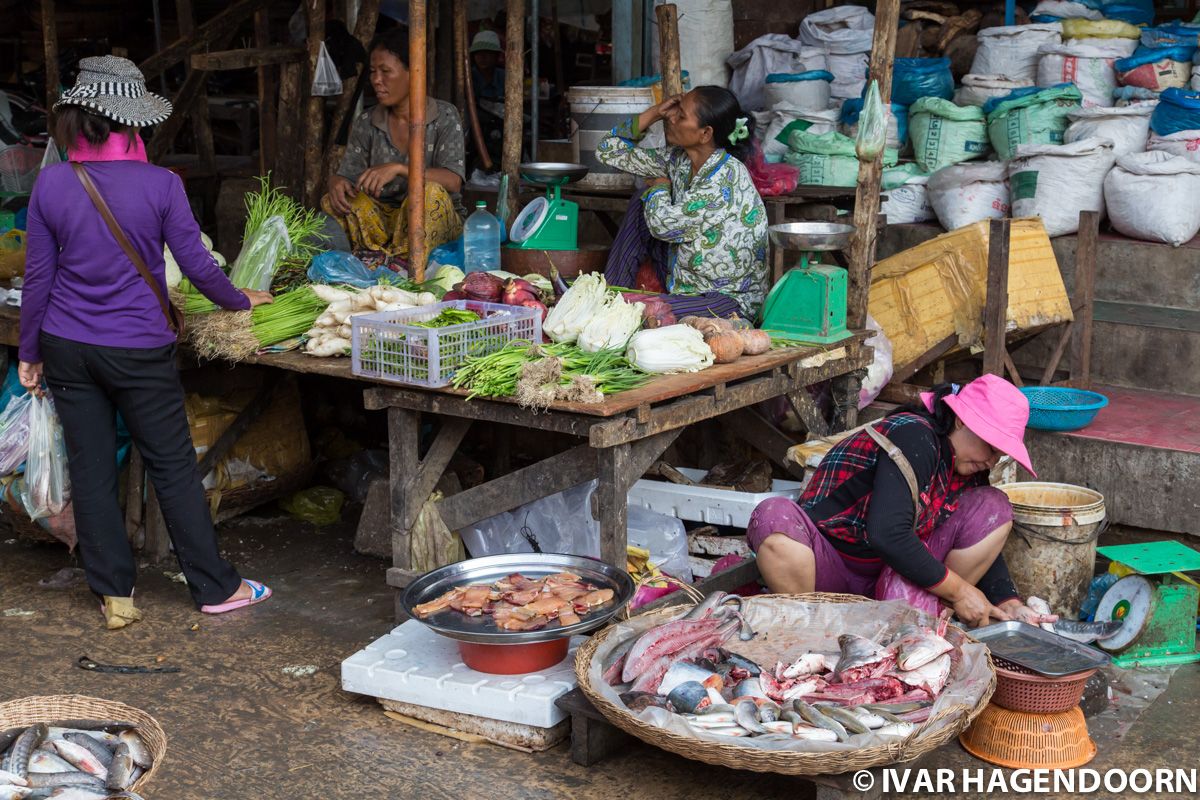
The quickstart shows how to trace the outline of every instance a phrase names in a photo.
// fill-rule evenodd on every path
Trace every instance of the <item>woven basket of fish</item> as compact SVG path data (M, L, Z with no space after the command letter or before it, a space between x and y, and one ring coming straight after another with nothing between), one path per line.
M794 775L833 774L913 760L952 740L982 711L996 688L995 670L988 648L942 618L934 619L901 601L878 601L842 594L767 595L745 598L714 593L690 609L678 606L641 614L605 628L577 651L575 667L580 688L611 723L646 742L691 759L738 769Z
M80 695L33 696L0 703L0 797L23 797L22 786L33 790L60 787L72 797L136 799L138 791L150 782L166 755L167 738L160 724L147 713L122 703ZM3 789L12 789L9 795L3 794Z

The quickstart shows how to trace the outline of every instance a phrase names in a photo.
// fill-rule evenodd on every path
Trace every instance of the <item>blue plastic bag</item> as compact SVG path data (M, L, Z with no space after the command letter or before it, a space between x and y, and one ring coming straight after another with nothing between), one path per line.
M955 88L949 58L896 58L894 64L893 82L891 102L902 105L908 106L922 97L931 96L949 100L953 98Z
M349 252L341 251L328 251L314 256L306 275L312 283L355 286L357 288L364 288L376 285L381 278L395 278L398 274L384 267L369 271L363 262Z
M1180 23L1172 23L1144 29L1141 34L1140 41L1143 46L1156 48L1161 47L1188 46L1195 50L1200 43L1200 27L1193 26Z
M1150 124L1151 130L1160 136L1166 136L1183 131L1191 131L1200 130L1200 93L1176 88L1169 88L1160 94L1160 101L1152 113Z
M767 75L765 83L778 83L799 82L815 80L824 80L832 82L834 79L834 74L825 70L808 70L804 72L794 73L771 73Z
M429 253L428 260L429 265L452 266L462 270L465 262L464 243L463 236L455 240L439 246Z
M1123 1L1103 4L1100 9L1106 18L1120 21L1135 25L1149 25L1153 23L1155 12L1152 0L1121 0Z
M1114 61L1114 69L1119 73L1125 73L1145 64L1155 63L1166 60L1189 63L1196 50L1195 46L1180 45L1167 47L1148 47L1142 44L1131 56Z

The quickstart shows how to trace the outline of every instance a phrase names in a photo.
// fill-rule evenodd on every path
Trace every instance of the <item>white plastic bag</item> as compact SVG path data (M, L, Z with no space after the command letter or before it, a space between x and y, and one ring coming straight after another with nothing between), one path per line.
M21 499L32 521L57 515L65 509L70 499L70 484L67 468L66 447L60 422L49 397L34 397L30 412L29 453L26 461L25 492Z
M978 46L970 71L974 75L1004 76L1013 81L1027 81L1030 85L1036 79L1039 56L1038 51L1042 46L1061 44L1061 23L991 27L978 31Z
M1104 18L1103 13L1080 2L1071 2L1067 0L1041 0L1033 10L1032 15L1056 16L1065 19L1083 19L1096 21Z
M951 231L985 219L1002 218L1008 215L1010 208L1009 188L1006 179L1006 165L1002 162L961 163L942 169L932 175L928 182L929 201L941 225Z
M1150 151L1162 151L1173 155L1180 156L1200 164L1200 130L1182 131L1165 136L1161 136L1152 132L1149 136L1146 149Z
M29 432L33 395L28 392L10 400L0 415L0 476L7 475L13 472L26 460L29 447Z
M961 85L956 91L954 98L954 103L961 106L982 106L990 99L997 97L1005 97L1017 89L1033 86L1033 78L1025 79L1013 79L1004 75L968 74L962 77Z
M44 169L48 166L62 161L61 155L58 147L52 136L47 139L45 151L39 169Z
M1194 238L1200 230L1200 164L1162 151L1129 153L1121 157L1104 181L1104 197L1111 223L1118 232L1134 238L1165 243L1178 246Z
M745 47L729 56L726 63L732 71L728 88L736 95L743 109L751 111L770 106L764 98L765 79L770 73L828 69L828 61L824 48L805 45L785 34L774 33L759 36Z
M858 405L859 410L864 409L875 400L892 377L894 369L892 343L876 320L868 313L867 320L867 328L874 332L864 343L874 349L873 362L867 367L866 374L861 384Z
M1079 212L1086 210L1104 211L1104 180L1115 161L1112 140L1096 137L1065 145L1019 145L1015 157L1008 163L1008 176L1012 199L1012 216L1017 217L1041 217L1047 236L1054 237L1077 232Z
M343 84L336 67L327 50L325 43L322 40L311 90L311 95L320 97L341 95L343 91Z
M1110 139L1114 144L1114 156L1120 157L1129 153L1139 153L1145 151L1150 131L1150 117L1158 102L1148 102L1129 106L1108 108L1100 107L1082 108L1069 113L1070 124L1064 134L1064 143L1072 143L1086 138L1098 137Z

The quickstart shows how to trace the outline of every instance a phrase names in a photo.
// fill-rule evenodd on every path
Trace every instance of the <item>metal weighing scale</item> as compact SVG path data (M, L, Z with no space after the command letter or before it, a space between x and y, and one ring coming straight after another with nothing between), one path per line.
M520 165L519 171L523 180L546 187L546 195L529 202L512 223L508 247L518 249L541 250L577 250L578 204L561 198L561 186L581 180L589 171L583 164L552 162L534 162Z
M774 245L790 252L799 252L799 263L784 274L767 296L762 314L762 328L781 338L817 343L837 342L850 336L846 326L848 273L843 267L819 263L820 253L845 249L855 231L853 226L839 223L795 222L769 226L769 237Z
M1114 653L1113 662L1120 667L1175 665L1200 661L1200 654L1196 650L1197 611L1200 600L1200 584L1182 573L1200 569L1200 552L1175 541L1100 547L1097 551L1114 562L1109 571L1125 575L1109 588L1101 598L1095 616L1096 621L1123 621L1121 628L1114 636L1096 642L1098 646Z

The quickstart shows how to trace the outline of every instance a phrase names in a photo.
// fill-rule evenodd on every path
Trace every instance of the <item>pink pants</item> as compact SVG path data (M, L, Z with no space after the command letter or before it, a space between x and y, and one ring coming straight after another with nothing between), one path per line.
M938 614L940 599L930 591L909 581L879 559L860 559L843 554L824 536L799 505L787 498L770 498L758 505L752 515L747 530L748 543L756 552L767 537L778 532L809 548L815 557L815 591L856 594L881 600L902 599L917 609L933 615ZM990 487L978 487L965 491L960 497L957 510L924 541L925 546L938 561L944 562L951 551L966 549L978 543L1000 526L1012 520L1012 505L1003 491Z

